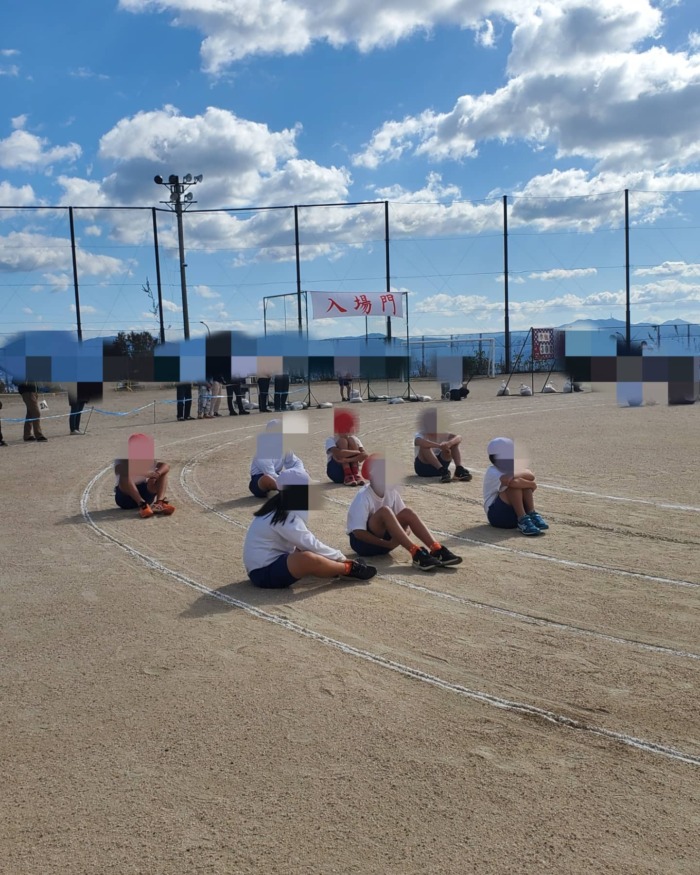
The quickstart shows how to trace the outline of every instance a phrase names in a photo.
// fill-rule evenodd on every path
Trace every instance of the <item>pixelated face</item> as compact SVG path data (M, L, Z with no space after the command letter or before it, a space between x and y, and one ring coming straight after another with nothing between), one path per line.
M380 454L372 454L365 462L362 467L362 477L369 481L374 492L382 497L388 489L397 489L401 482L401 467L400 462L392 457L388 458Z
M449 433L450 430L445 413L435 407L432 407L421 411L418 417L417 424L417 429L421 434L432 435L445 433Z
M132 434L128 440L128 468L130 477L140 477L147 476L155 468L155 450L154 439L150 436L143 434Z
M344 409L334 410L334 434L342 436L356 434L359 428L359 417L354 412Z

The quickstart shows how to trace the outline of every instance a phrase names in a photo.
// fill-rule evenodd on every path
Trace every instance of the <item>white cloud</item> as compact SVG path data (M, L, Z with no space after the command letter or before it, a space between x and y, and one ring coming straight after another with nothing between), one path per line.
M675 275L683 277L700 277L700 264L681 262L670 262L666 261L659 265L643 268L638 268L633 271L634 276L664 276Z
M0 166L9 169L21 168L26 169L42 169L55 162L62 161L74 162L82 153L81 147L75 143L71 143L66 146L51 147L48 140L37 136L21 129L15 129L11 135L0 142Z
M70 271L72 263L70 243L69 239L25 231L17 232L13 231L4 237L0 236L0 272L29 272L40 271L45 272L45 279L52 285L64 286L64 275L59 274L53 275L53 271ZM87 252L78 246L76 252L79 275L110 277L123 272L128 268L122 260L116 258Z
M214 291L205 285L198 285L193 287L194 294L202 298L207 299L213 299L221 297L219 293Z
M182 312L182 307L167 299L163 299L162 303L162 307L164 311L176 313Z
M652 168L666 173L668 166L689 167L700 159L700 55L640 44L658 37L662 23L661 12L645 0L593 0L585 5L578 1L504 3L500 12L514 24L506 85L492 92L459 97L450 111L429 110L381 125L364 149L354 157L355 164L373 169L383 162L412 154L435 160L458 160L477 156L480 143L522 141L537 149L550 148L561 158L579 157L595 163L597 171L614 170L622 174L630 168Z
M22 312L28 315L33 315L34 311L31 308L27 307L22 307Z
M0 181L0 203L5 204L11 204L14 206L27 206L36 204L37 200L36 196L31 186L27 184L16 187L5 181ZM8 211L4 210L0 212L0 218L7 218L11 215L16 215L15 211Z
M15 77L19 76L20 71L18 65L11 64L13 65L3 66L0 67L0 76Z
M554 269L542 272L533 272L528 275L528 279L546 281L550 281L554 280L558 281L568 279L593 276L597 275L597 268L584 268L582 269Z
M12 118L11 121L12 128L16 130L23 129L25 126L28 119L28 114L22 114Z
M19 50L15 49L0 49L0 56L5 57L9 57L16 56L20 54Z
M173 15L175 24L196 29L204 34L201 52L205 70L217 74L233 63L251 54L299 54L316 42L323 41L336 48L352 44L363 52L393 45L417 32L428 33L438 25L455 25L484 32L486 15L516 8L519 0L356 0L351 4L344 0L236 0L226 3L215 0L120 0L120 7L132 12L163 11Z
M90 225L85 228L85 235L95 237L100 237L102 233L102 229L98 226L94 225Z
M98 309L90 305L81 304L80 309L82 315L91 315L99 313ZM69 307L70 312L74 313L76 312L76 308L75 304L70 304Z

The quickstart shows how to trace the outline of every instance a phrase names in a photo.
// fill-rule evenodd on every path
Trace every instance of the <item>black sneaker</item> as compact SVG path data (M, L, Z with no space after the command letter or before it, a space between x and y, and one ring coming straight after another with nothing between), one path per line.
M449 549L443 546L439 550L432 552L430 555L439 561L440 566L454 566L462 563L463 559L450 551Z
M362 561L354 560L350 571L347 576L353 578L361 580L368 580L375 576L377 572L376 567L368 565Z
M4 440L0 440L0 446L8 446L8 445Z
M452 477L448 469L445 469L442 474L440 482L443 483L449 483L452 481Z
M37 439L33 436L28 436L30 437L24 437L24 441L27 442L32 442L36 440Z
M39 442L46 442L49 440L44 435L40 435L36 437L36 440Z
M467 482L472 480L472 475L467 469L462 466L458 466L455 470L454 478L458 480Z
M430 555L425 548L421 548L413 557L413 566L423 571L428 572L433 571L440 567L441 563L438 559Z

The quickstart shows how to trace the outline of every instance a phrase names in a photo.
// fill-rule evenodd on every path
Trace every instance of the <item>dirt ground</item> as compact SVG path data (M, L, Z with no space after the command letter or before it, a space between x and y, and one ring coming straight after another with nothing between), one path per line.
M283 593L257 590L247 581L240 558L245 529L258 502L247 493L249 461L268 415L218 419L178 423L167 391L107 392L101 407L118 412L158 402L123 418L93 412L85 436L69 436L66 418L45 421L46 444L23 443L19 424L3 424L7 448L0 448L1 548L0 870L4 875L246 873L430 873L610 873L700 873L700 505L695 474L700 406L617 408L613 386L575 395L495 398L498 381L480 380L466 402L440 404L461 436L472 483L439 484L407 477L403 497L464 563L429 575L414 570L403 552L376 560L380 574L366 585L308 580ZM536 501L552 528L536 540L486 526L481 493L487 441L501 433L525 442L540 484ZM170 461L173 517L144 520L113 505L111 459L124 454L129 433L153 433L159 457ZM344 521L353 490L326 482L323 443L331 430L331 411L311 408L302 456L322 492L322 509L312 515L311 527L322 540L349 551ZM359 409L365 446L393 452L412 474L412 439L420 404L364 403ZM337 386L313 386L314 400L338 400ZM21 399L4 396L3 416L23 415ZM49 399L49 415L67 413L65 396ZM435 384L415 387L437 398Z

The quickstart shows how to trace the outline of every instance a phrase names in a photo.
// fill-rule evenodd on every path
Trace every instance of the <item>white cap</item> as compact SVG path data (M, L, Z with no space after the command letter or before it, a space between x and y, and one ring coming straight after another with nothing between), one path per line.
M310 478L305 469L301 467L293 467L282 471L276 479L278 489L281 490L288 487L297 486L308 486Z
M504 437L496 437L489 442L487 449L487 455L502 459L514 459L514 444L512 439Z

